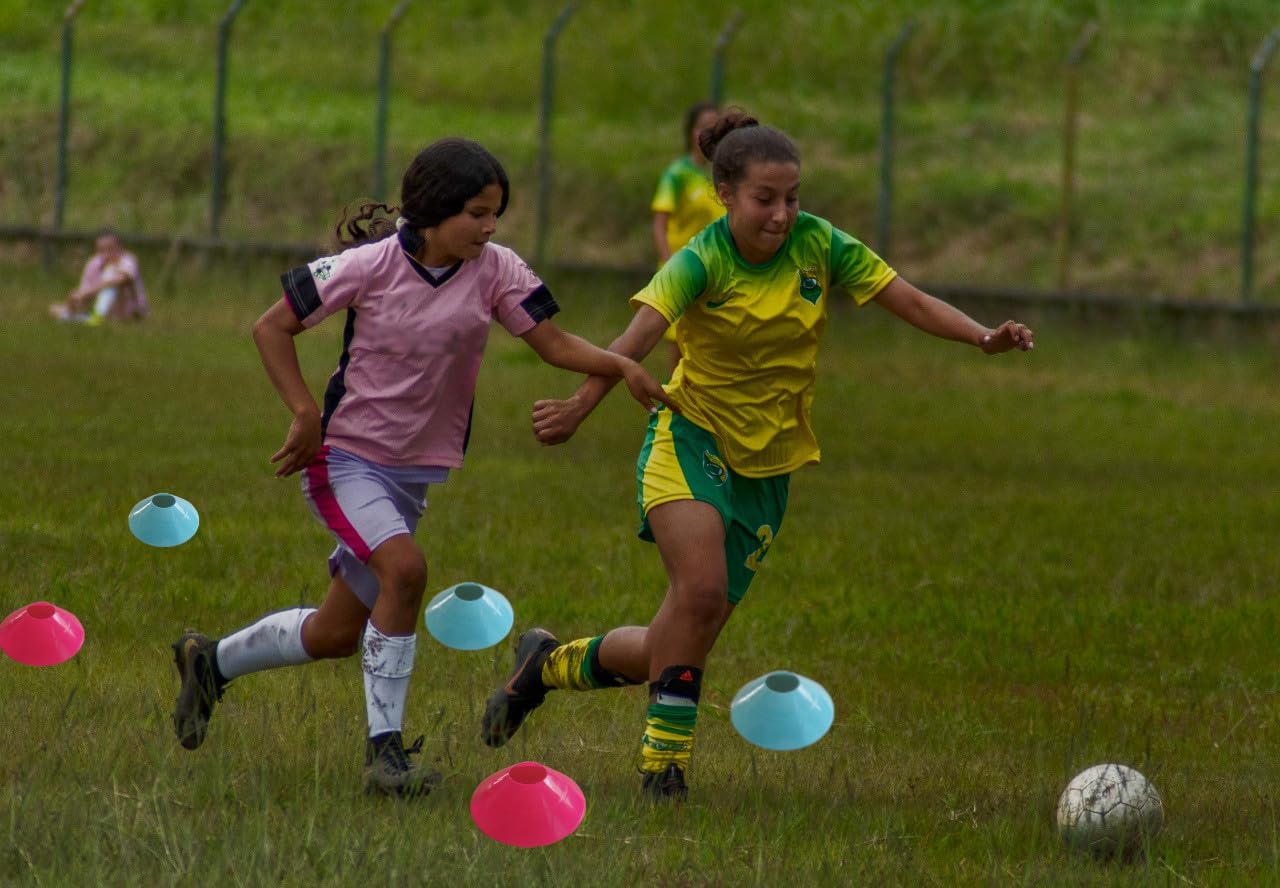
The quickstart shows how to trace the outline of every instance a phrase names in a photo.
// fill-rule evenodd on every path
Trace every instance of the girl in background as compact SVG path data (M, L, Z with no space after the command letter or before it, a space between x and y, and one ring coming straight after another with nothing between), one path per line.
M709 174L709 161L698 145L701 132L713 125L720 114L714 102L700 101L687 108L683 119L684 153L670 164L661 175L651 205L653 216L653 237L659 258L659 267L707 225L724 215L725 210L717 195ZM673 371L680 358L674 327L667 330L663 338L671 344L670 366Z

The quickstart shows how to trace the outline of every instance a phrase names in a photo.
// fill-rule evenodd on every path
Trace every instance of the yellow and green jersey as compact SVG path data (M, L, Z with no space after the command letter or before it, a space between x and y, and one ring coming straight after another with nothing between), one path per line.
M860 305L875 297L897 274L868 247L822 218L801 212L786 242L769 262L756 266L743 260L733 243L726 218L707 227L661 269L645 288L631 298L631 306L650 305L676 326L682 358L666 388L687 419L715 434L729 466L743 476L764 477L782 474L819 461L820 451L810 423L818 346L826 324L828 299L832 286L849 292Z
M724 215L725 209L717 197L713 184L705 171L697 165L686 155L672 162L662 174L651 204L652 213L669 213L667 224L667 241L669 250L673 253L685 245L691 238L712 222Z

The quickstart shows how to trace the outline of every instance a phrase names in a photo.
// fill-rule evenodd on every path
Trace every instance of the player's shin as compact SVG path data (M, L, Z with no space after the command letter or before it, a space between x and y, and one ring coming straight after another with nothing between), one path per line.
M386 636L370 622L366 626L362 659L369 737L373 738L391 732L400 732L416 646L416 636L412 634L405 636Z
M305 650L302 643L302 627L307 618L317 611L313 608L294 608L271 614L248 626L226 636L218 642L214 659L219 678L224 683L243 675L263 670L307 663L313 659Z
M697 718L697 707L700 695L702 669L694 666L675 665L665 668L657 681L650 684L650 696L645 733L642 741L640 770L647 775L661 775L674 765L683 773L690 761Z
M606 669L600 664L599 647L605 636L577 639L558 646L549 653L541 671L541 680L546 687L552 689L589 690L639 684L618 673Z

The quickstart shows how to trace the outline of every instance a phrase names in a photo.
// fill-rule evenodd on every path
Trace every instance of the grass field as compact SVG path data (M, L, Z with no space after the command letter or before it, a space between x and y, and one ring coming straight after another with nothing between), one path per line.
M84 650L64 665L40 670L0 661L0 883L23 885L667 884L672 885L1232 885L1280 883L1276 678L1280 496L1273 431L1280 416L1275 349L1249 337L1200 341L1038 319L1036 351L993 358L923 337L875 309L835 309L825 345L816 416L825 461L795 476L788 520L756 585L726 630L708 670L688 806L655 812L640 804L633 767L643 716L641 692L553 696L508 749L489 751L477 739L482 698L509 666L508 646L474 654L445 650L422 631L406 728L449 775L441 792L410 806L359 794L364 712L357 662L325 663L237 680L197 754L178 748L168 721L176 684L168 645L187 625L220 634L277 608L315 599L325 584L326 533L308 516L295 482L274 480L265 461L283 437L287 418L258 365L248 328L275 291L272 266L180 265L146 326L90 329L53 325L42 310L71 280L10 253L3 259L5 384L0 399L0 451L9 483L0 488L0 611L47 599L76 612L88 632ZM428 594L464 579L484 581L512 598L518 622L574 636L649 617L664 584L656 550L635 540L632 474L644 416L617 392L567 446L540 449L528 431L529 402L575 385L499 330L490 342L467 467L434 492L419 536L432 566ZM1053 832L1052 807L1070 775L1099 761L1126 761L1148 774L1164 796L1168 825L1142 863L1108 866L1064 853ZM578 832L557 845L527 852L494 844L471 825L467 800L483 776L527 758L566 772L581 784L590 806ZM742 683L779 667L819 679L836 699L836 725L816 746L779 754L750 747L729 725L728 703ZM163 489L188 498L202 511L199 535L176 550L147 549L128 534L125 517L135 501ZM625 281L559 276L564 325L604 342L626 321ZM319 390L339 351L340 323L299 339L305 373Z

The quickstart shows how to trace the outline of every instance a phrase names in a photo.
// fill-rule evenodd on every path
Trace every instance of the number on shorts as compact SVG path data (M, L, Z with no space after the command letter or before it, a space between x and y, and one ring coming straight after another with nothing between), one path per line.
M756 535L762 545L746 558L745 565L754 572L758 570L773 540L773 529L768 525L761 525L756 532Z

